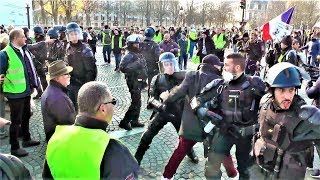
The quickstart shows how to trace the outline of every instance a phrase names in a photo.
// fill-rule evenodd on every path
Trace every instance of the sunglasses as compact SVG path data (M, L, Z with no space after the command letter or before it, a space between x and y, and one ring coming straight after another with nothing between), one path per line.
M103 104L107 104L112 103L110 104L116 105L117 101L114 97L110 102L101 103Z

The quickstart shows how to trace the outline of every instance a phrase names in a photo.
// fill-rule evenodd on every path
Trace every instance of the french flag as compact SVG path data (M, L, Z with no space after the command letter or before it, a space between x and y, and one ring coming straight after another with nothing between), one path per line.
M286 24L290 24L290 23L294 9L294 7L292 7L290 8L275 18L271 20L262 26L261 30L262 32L262 39L265 40L270 40L274 39L270 34L270 28L271 30L274 25L275 27L276 22L280 21L286 23Z

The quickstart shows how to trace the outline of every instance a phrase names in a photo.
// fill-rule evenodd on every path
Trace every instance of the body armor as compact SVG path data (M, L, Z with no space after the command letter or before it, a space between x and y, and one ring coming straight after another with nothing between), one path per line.
M279 110L274 111L272 105L273 107L273 101L270 93L268 98L261 108L260 113L259 121L260 125L260 137L255 143L254 148L254 152L258 165L268 172L277 172L281 171L278 178L288 178L287 173L290 172L296 175L296 178L304 177L306 168L307 166L306 161L307 153L308 148L312 146L312 143L310 141L304 142L303 141L295 142L292 141L293 137L293 133L298 124L302 121L299 117L298 112L299 114L300 106L304 101L300 97L296 96L292 103L292 107L287 111ZM283 171L282 169L288 169Z

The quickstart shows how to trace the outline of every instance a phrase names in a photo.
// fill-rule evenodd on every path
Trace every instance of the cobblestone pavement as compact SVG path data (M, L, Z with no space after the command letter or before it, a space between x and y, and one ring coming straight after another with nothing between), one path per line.
M115 113L112 122L107 129L113 136L118 138L128 147L132 154L134 154L144 128L139 128L128 132L119 128L118 125L120 121L123 117L131 101L129 93L125 82L124 75L121 73L114 72L114 59L112 59L111 66L100 65L103 63L102 48L98 46L96 56L98 68L98 80L107 83L113 95L118 100L118 104L115 107ZM141 164L140 179L160 179L165 166L177 145L178 143L178 136L171 124L169 124L164 127L154 139ZM41 175L46 146L41 112L40 101L36 99L35 106L30 123L30 130L33 138L41 141L40 145L35 147L25 148L30 154L26 157L21 158L35 179L41 179ZM194 148L200 160L199 164L194 164L187 158L184 159L180 165L176 175L175 174L175 179L204 179L204 170L205 160L203 157L203 151L202 144L197 143ZM147 91L142 91L142 105L140 117L140 121L148 125L151 112L146 109ZM10 147L8 142L8 138L0 140L0 151L4 153L10 153ZM197 67L189 61L188 69L194 69ZM227 179L226 173L223 173L223 179ZM317 159L315 164L319 165L319 160ZM232 155L234 155L235 147L232 150Z

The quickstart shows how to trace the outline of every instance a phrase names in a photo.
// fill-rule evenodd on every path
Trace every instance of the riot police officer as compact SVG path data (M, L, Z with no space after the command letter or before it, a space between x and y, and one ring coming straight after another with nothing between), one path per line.
M140 165L143 156L149 147L153 139L164 126L169 122L171 122L175 128L177 132L179 131L181 122L181 117L184 104L184 99L181 99L173 103L169 103L165 109L165 111L159 107L152 107L155 102L161 102L164 95L176 86L178 86L183 80L185 76L185 72L179 72L179 68L177 62L173 53L167 52L160 55L159 60L159 64L160 74L154 76L151 82L149 90L149 103L148 107L154 109L154 110L150 118L151 122L146 130L143 134L136 152L135 157ZM199 161L195 154L193 150L188 154L192 162L196 163Z
M46 89L47 85L46 77L44 67L45 69L45 61L47 57L47 49L45 45L43 43L43 46L38 46L35 48L29 48L30 46L27 47L35 57L33 58L34 64L35 67L41 82L41 86L40 85L37 89L38 95L34 98L40 98L40 97L42 94L44 89ZM45 41L45 36L43 28L39 26L35 26L33 29L34 33L34 37L36 42L40 42Z
M141 52L145 58L147 63L147 67L148 71L147 70L148 78L148 85L150 85L152 78L159 73L158 68L157 62L159 58L160 52L161 54L160 48L158 44L154 42L153 38L155 34L156 30L155 27L149 26L151 27L147 27L144 32L145 38L145 40L141 43L140 44Z
M74 70L69 74L71 75L69 89L69 96L77 110L77 100L78 92L81 86L86 83L90 81L94 81L97 76L97 68L95 63L96 61L91 49L86 45L82 43L83 38L81 29L77 23L72 22L68 24L67 23L66 32L68 43L66 49L65 60Z
M191 104L200 119L206 120L207 116L207 111L209 111L219 115L214 117L219 117L218 129L213 138L209 140L210 145L210 149L208 153L208 162L206 163L205 174L206 178L211 179L220 179L221 175L220 166L226 156L228 156L233 145L236 145L236 158L238 163L239 179L249 179L249 173L248 169L250 165L250 160L249 156L251 149L251 141L253 134L239 134L240 130L248 128L252 130L251 125L257 124L257 121L259 102L264 93L265 86L260 78L255 76L251 77L244 74L245 64L245 59L240 53L232 53L227 56L224 63L223 79L217 79L207 85L199 95L192 99Z
M134 34L129 36L126 40L127 47L127 51L120 63L120 71L125 74L126 81L131 97L131 104L123 119L120 121L119 127L127 130L131 130L133 126L134 127L142 127L145 125L138 121L140 113L141 103L141 90L146 86L147 72L146 61L141 53L139 48L140 38L138 35Z
M261 179L265 176L265 179L304 179L306 173L308 150L312 145L313 140L319 148L320 130L319 125L320 111L314 106L306 104L302 97L297 94L297 89L301 87L301 80L304 74L300 69L288 62L283 62L275 65L270 68L266 77L266 82L268 86L268 93L262 97L260 104L259 119L260 128L258 136L255 142L253 150L258 166L254 166L252 171L256 179Z
M29 36L29 28L27 27L22 27L22 28L24 32L24 34L27 40L26 41L27 44L32 44L33 42L31 38Z
M47 58L48 62L50 63L56 60L62 60L64 57L64 52L65 52L64 48L64 44L59 40L58 39L58 31L53 28L50 28L47 32L47 36L51 39L55 39L54 43L47 46L48 53Z
M204 138L203 133L202 121L199 120L197 116L193 112L189 102L191 98L200 93L202 88L203 88L210 82L215 79L221 78L221 73L220 71L223 64L217 56L211 54L203 57L203 63L200 64L197 71L193 71L186 73L186 76L182 83L177 87L171 90L171 91L164 103L169 104L177 102L180 98L185 98L184 105L181 122L181 127L179 131L179 144L170 158L169 162L166 166L163 174L163 178L171 179L174 175L182 160L197 142L202 142ZM224 161L224 165L226 169L227 173L229 177L234 177L238 174L234 167L231 156L228 156Z

